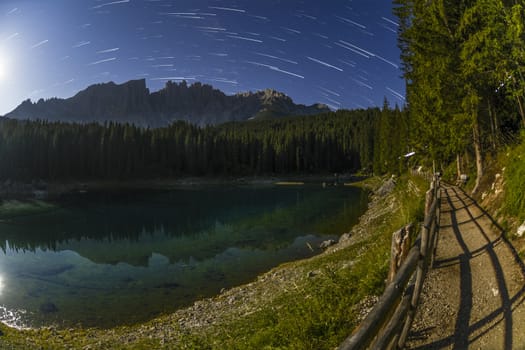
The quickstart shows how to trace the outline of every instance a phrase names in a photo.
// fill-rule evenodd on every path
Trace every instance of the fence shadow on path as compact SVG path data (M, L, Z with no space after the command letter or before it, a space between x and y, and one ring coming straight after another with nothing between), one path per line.
M444 186L441 201L442 217L447 217L451 224L440 226L440 235L449 232L455 239L456 243L459 247L457 255L441 259L437 255L433 265L433 269L445 269L459 264L459 281L460 293L459 308L455 321L454 332L436 341L419 347L419 349L439 349L443 348L464 349L499 325L503 323L503 340L502 349L512 350L514 345L513 338L513 311L525 301L525 284L513 296L508 289L503 268L495 247L500 244L504 244L506 249L513 257L521 270L522 275L525 276L525 266L512 246L505 237L505 232L487 212L471 197L459 188L451 186ZM499 293L500 307L484 315L477 321L471 324L471 318L474 305L473 296L473 279L478 277L472 275L472 259L485 254L489 257ZM484 244L474 249L470 249L466 239L466 235L478 235ZM422 334L430 329L411 334L412 339L420 338ZM458 218L460 212L462 217L460 222ZM491 227L491 232L487 232L487 227ZM466 233L466 223L469 228ZM484 226L482 220L486 220Z

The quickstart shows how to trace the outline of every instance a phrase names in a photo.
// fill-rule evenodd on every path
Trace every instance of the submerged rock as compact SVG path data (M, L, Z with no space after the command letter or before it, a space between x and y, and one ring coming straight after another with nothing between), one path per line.
M66 265L57 266L53 266L46 269L40 270L39 271L35 273L35 275L46 276L53 276L61 274L74 268L74 265L70 264L66 264Z
M180 287L180 284L179 284L175 282L166 282L168 283L163 283L159 285L155 286L155 288L173 289L176 288Z
M222 271L210 268L205 272L204 276L211 281L216 282L220 282L224 280L225 280L226 276Z
M54 303L50 302L46 302L46 303L41 304L39 308L42 313L46 314L58 312L58 308Z

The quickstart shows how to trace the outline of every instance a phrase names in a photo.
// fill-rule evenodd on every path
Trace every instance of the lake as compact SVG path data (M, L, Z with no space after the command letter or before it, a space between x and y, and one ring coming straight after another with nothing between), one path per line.
M141 322L192 304L196 300L217 295L221 290L252 281L260 274L284 262L308 257L320 253L319 243L348 231L367 208L367 193L357 188L340 186L323 188L319 185L293 186L232 186L199 186L160 191L92 192L65 195L51 202L31 201L3 201L0 209L0 322L19 327L59 326L110 327Z

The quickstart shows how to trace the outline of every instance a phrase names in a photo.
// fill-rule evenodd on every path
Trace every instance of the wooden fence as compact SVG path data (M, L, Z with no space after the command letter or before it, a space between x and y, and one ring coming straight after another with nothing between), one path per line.
M432 180L430 188L426 193L425 210L425 218L418 236L412 248L406 253L406 237L410 237L410 228L404 228L394 234L393 239L391 270L387 287L377 303L360 325L340 346L338 350L383 349L402 349L405 343L413 322L418 305L423 283L433 256L437 240L437 234L440 216L440 201L441 195L439 177L435 176Z

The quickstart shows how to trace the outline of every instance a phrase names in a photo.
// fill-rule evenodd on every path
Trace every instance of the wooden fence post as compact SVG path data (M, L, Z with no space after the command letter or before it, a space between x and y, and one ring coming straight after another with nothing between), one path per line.
M430 189L426 192L425 197L425 216L426 218L429 214L433 199L433 189Z
M390 267L387 279L387 284L390 284L393 280L397 272L398 267L399 255L400 257L402 238L403 240L404 228L396 231L392 234L391 250L390 263Z
M432 181L430 189L426 192L425 201L425 219L421 227L421 232L413 246L411 241L413 237L413 224L408 225L392 234L390 270L388 276L388 283L383 294L373 309L348 338L340 345L339 350L361 349L368 348L371 344L371 349L394 349L403 348L413 323L426 275L432 259L437 240L437 232L439 228L441 192L439 177L435 176Z
M413 226L414 225L410 224L396 231L392 235L391 253L390 268L387 280L387 284L391 283L396 275L398 270L406 259L410 250L411 246L411 237Z

